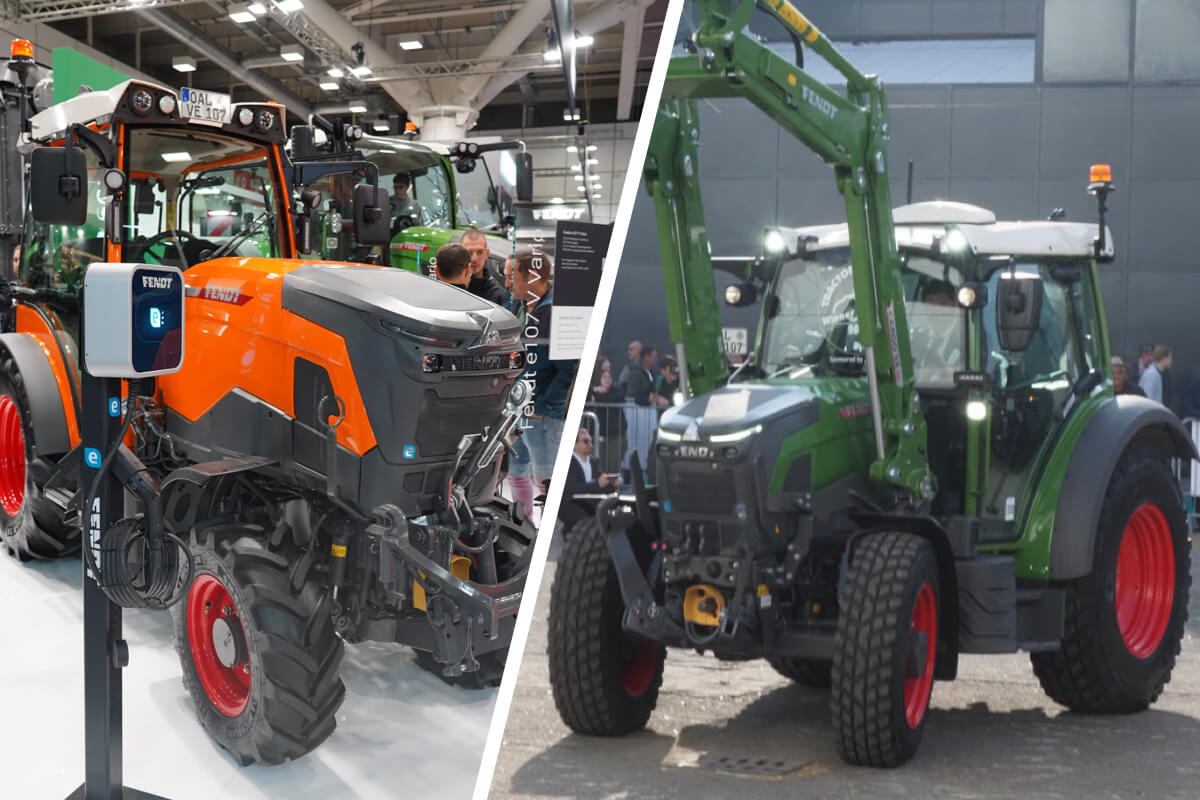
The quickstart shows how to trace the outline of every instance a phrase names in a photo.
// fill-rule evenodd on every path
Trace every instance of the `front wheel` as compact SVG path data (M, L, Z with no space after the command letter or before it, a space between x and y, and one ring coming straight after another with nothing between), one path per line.
M665 660L665 647L661 644L625 633L621 625L625 609L615 569L611 563L604 532L596 519L577 525L565 547L551 591L548 639L549 673L555 704L564 723L578 733L600 736L624 735L644 728L657 702Z
M80 550L80 528L65 525L61 511L43 495L42 485L54 468L42 460L34 458L34 433L21 374L16 370L15 363L9 358L0 371L0 538L8 552L21 560L62 558Z
M1171 676L1187 620L1190 550L1185 513L1176 483L1165 459L1144 451L1132 453L1122 459L1107 488L1101 509L1092 572L1071 586L1067 600L1064 638L1058 651L1034 653L1031 657L1035 673L1050 698L1073 710L1086 713L1126 713L1144 710L1156 699Z
M243 763L278 764L304 755L324 741L335 729L335 714L346 694L338 672L344 645L334 632L325 592L309 553L291 544L289 536L278 537L288 543L274 549L267 547L268 532L258 525L235 523L210 527L191 545L196 569L185 599L172 608L175 641L186 685L201 722L217 742Z
M840 605L832 665L832 719L841 757L850 764L884 767L896 767L914 756L922 736L933 683L940 608L940 589L935 553L928 541L907 533L886 532L868 534L855 545Z

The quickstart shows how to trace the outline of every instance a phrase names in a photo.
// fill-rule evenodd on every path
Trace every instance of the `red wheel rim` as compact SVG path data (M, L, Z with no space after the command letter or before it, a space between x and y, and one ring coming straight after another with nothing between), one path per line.
M228 657L223 662L214 638L214 628L221 619L245 641L244 627L232 598L221 582L214 575L202 574L195 578L189 591L186 616L187 632L192 657L199 680L213 706L225 716L233 717L239 715L248 705L252 677L248 660L237 663L228 663Z
M660 646L654 642L644 641L639 644L635 645L632 651L623 660L621 668L621 678L624 688L630 697L640 697L648 690L653 680L659 656Z
M1123 533L1117 560L1115 582L1115 605L1118 624L1123 641L1131 654L1138 658L1146 658L1159 647L1167 628L1173 604L1175 585L1175 558L1170 526L1160 509L1152 503L1143 503L1132 514Z
M932 584L927 581L921 587L918 593L910 622L908 643L914 641L913 633L922 631L925 635L925 654L923 671L919 676L911 677L906 676L904 683L904 699L906 720L909 727L915 730L922 721L928 706L933 678L937 638L937 599ZM906 647L904 665L906 669L910 656Z
M23 505L26 483L26 455L23 431L19 410L9 395L0 395L0 506L10 517L16 515Z

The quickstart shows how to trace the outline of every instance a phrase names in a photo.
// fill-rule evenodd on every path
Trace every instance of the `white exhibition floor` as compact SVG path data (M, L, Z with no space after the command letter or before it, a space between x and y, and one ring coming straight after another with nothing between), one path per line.
M130 647L130 665L124 669L124 784L174 800L258 800L262 798L341 800L345 798L468 798L472 792L497 691L470 691L447 686L412 663L412 652L397 645L367 644L347 646L341 674L348 688L335 733L316 750L298 761L275 767L241 767L205 733L195 717L183 685L167 612L125 611L125 635ZM59 562L22 564L0 551L0 797L4 800L62 800L83 781L82 571L78 557Z

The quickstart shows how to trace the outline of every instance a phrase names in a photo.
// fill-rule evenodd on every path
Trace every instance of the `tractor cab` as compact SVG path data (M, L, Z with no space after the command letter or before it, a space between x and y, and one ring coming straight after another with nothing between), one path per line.
M314 190L308 185L338 175L377 177L374 168L364 162L292 163L285 154L285 110L274 103L207 104L194 89L185 103L173 89L131 80L105 91L85 93L31 116L22 150L31 156L30 199L19 266L20 282L60 315L73 334L79 285L87 265L94 262L142 263L175 266L184 270L218 258L293 258L310 250ZM339 207L348 219L354 219L354 192L348 190ZM381 241L378 224L373 228L360 224L359 239Z
M916 390L928 431L930 467L938 488L931 505L935 517L978 516L982 541L1019 539L1027 490L1055 443L1054 430L1086 396L1104 384L1107 342L1103 340L1102 311L1094 266L1096 225L1056 221L1001 222L988 210L962 203L932 202L897 207L893 215ZM754 381L799 386L849 382L858 389L839 386L832 396L845 401L837 411L866 422L865 353L859 338L846 225L767 230L765 241L778 249L765 255L766 262L775 264L766 291ZM1111 237L1106 235L1104 258L1112 254Z

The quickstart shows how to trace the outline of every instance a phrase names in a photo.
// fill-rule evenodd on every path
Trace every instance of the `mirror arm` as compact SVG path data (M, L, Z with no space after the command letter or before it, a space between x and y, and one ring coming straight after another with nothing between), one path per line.
M72 137L78 137L80 143L86 145L97 155L100 166L109 169L116 167L116 148L114 143L106 136L79 123L71 124L66 134L65 147L69 154Z

